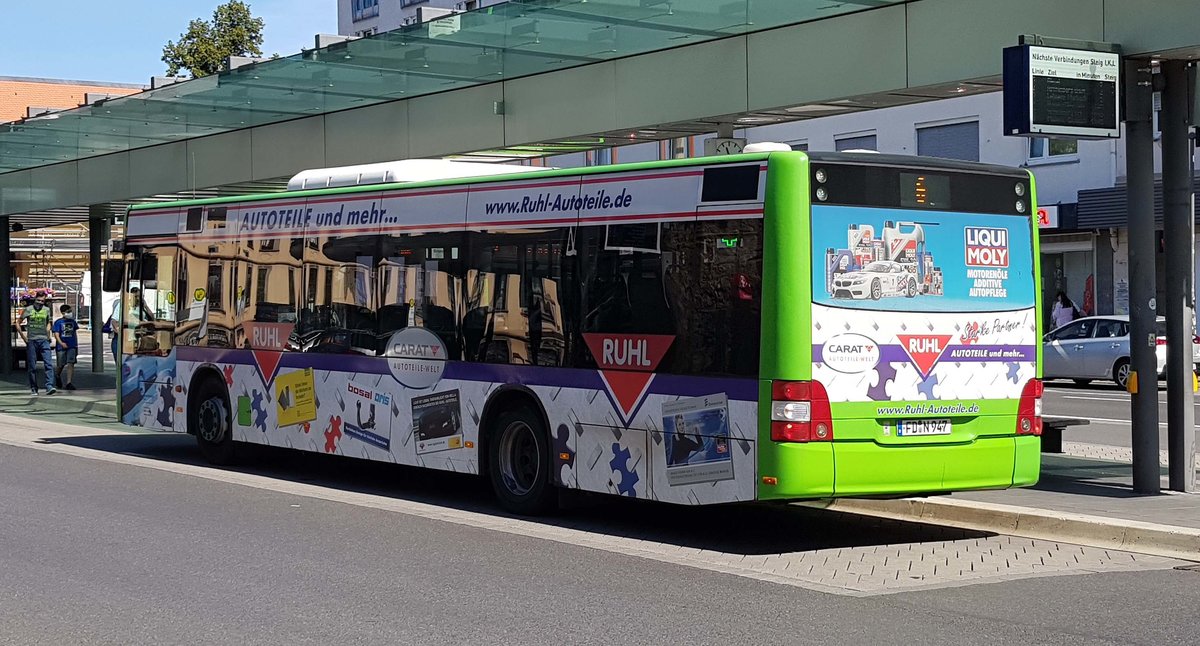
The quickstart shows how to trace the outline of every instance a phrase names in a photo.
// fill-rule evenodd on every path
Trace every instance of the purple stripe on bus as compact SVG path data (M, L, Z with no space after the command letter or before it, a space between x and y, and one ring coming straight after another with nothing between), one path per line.
M467 381L476 381L533 386L564 387L591 390L604 390L604 385L597 370L457 362L447 362L443 378ZM649 394L669 395L687 397L725 393L730 400L758 401L757 380L750 378L727 378L688 376L659 373L650 385ZM283 352L279 368L306 368L337 372L390 375L390 371L385 358L351 354L338 354ZM252 351L240 349L201 348L181 345L177 350L178 360L219 364L256 365Z
M938 362L950 361L961 362L967 361L980 362L1030 362L1036 360L1036 346L1030 345L953 345L947 347ZM880 360L884 362L910 362L910 356L901 345L883 345L879 347ZM823 345L813 345L813 363L823 363Z

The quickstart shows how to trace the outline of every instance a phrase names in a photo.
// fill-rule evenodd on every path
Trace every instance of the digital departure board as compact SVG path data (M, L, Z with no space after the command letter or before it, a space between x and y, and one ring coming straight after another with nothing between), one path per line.
M1023 45L1004 49L1005 134L1022 136L1062 136L1082 139L1119 137L1120 108L1119 91L1121 60L1120 53Z

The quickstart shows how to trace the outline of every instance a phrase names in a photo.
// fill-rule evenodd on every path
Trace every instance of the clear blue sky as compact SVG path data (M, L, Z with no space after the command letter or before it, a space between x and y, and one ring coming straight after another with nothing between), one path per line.
M0 75L147 84L151 76L165 74L165 65L161 62L162 49L168 40L178 40L192 18L211 20L213 10L226 0L51 0L45 1L9 0L3 3L3 14L0 18ZM265 20L263 51L266 56L276 53L286 56L312 46L315 33L337 33L337 0L248 0L252 14Z

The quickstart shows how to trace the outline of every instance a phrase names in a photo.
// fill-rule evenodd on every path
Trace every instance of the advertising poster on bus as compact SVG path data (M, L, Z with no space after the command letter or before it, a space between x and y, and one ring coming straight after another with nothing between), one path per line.
M451 449L463 448L463 434L459 390L455 390L413 397L411 402L412 408L413 432L416 442L416 454L422 454Z
M716 394L703 397L692 397L664 403L661 407L665 441L667 480L670 486L685 485L731 479L734 477L730 440L727 398L725 394Z
M827 387L832 401L952 400L967 401L1019 397L1023 384L1036 375L1037 323L1035 314L1031 223L1028 218L1008 215L835 206L814 206L812 224L814 259L813 286L813 375Z
M346 385L345 401L347 405L347 415L344 424L346 435L384 450L390 450L392 414L391 410L393 395L378 389L376 386L351 379Z

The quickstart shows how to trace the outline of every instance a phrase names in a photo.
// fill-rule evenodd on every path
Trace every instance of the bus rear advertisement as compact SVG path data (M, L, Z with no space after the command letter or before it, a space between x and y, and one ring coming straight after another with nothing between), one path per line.
M218 464L232 460L238 443L254 443L480 475L489 479L502 506L522 514L548 511L560 487L682 504L919 494L1028 485L1037 481L1040 461L1041 397L1034 185L1027 171L943 160L850 153L759 152L734 156L321 189L132 207L126 231L125 284L141 285L121 309L121 417L128 424L195 435L202 454Z

